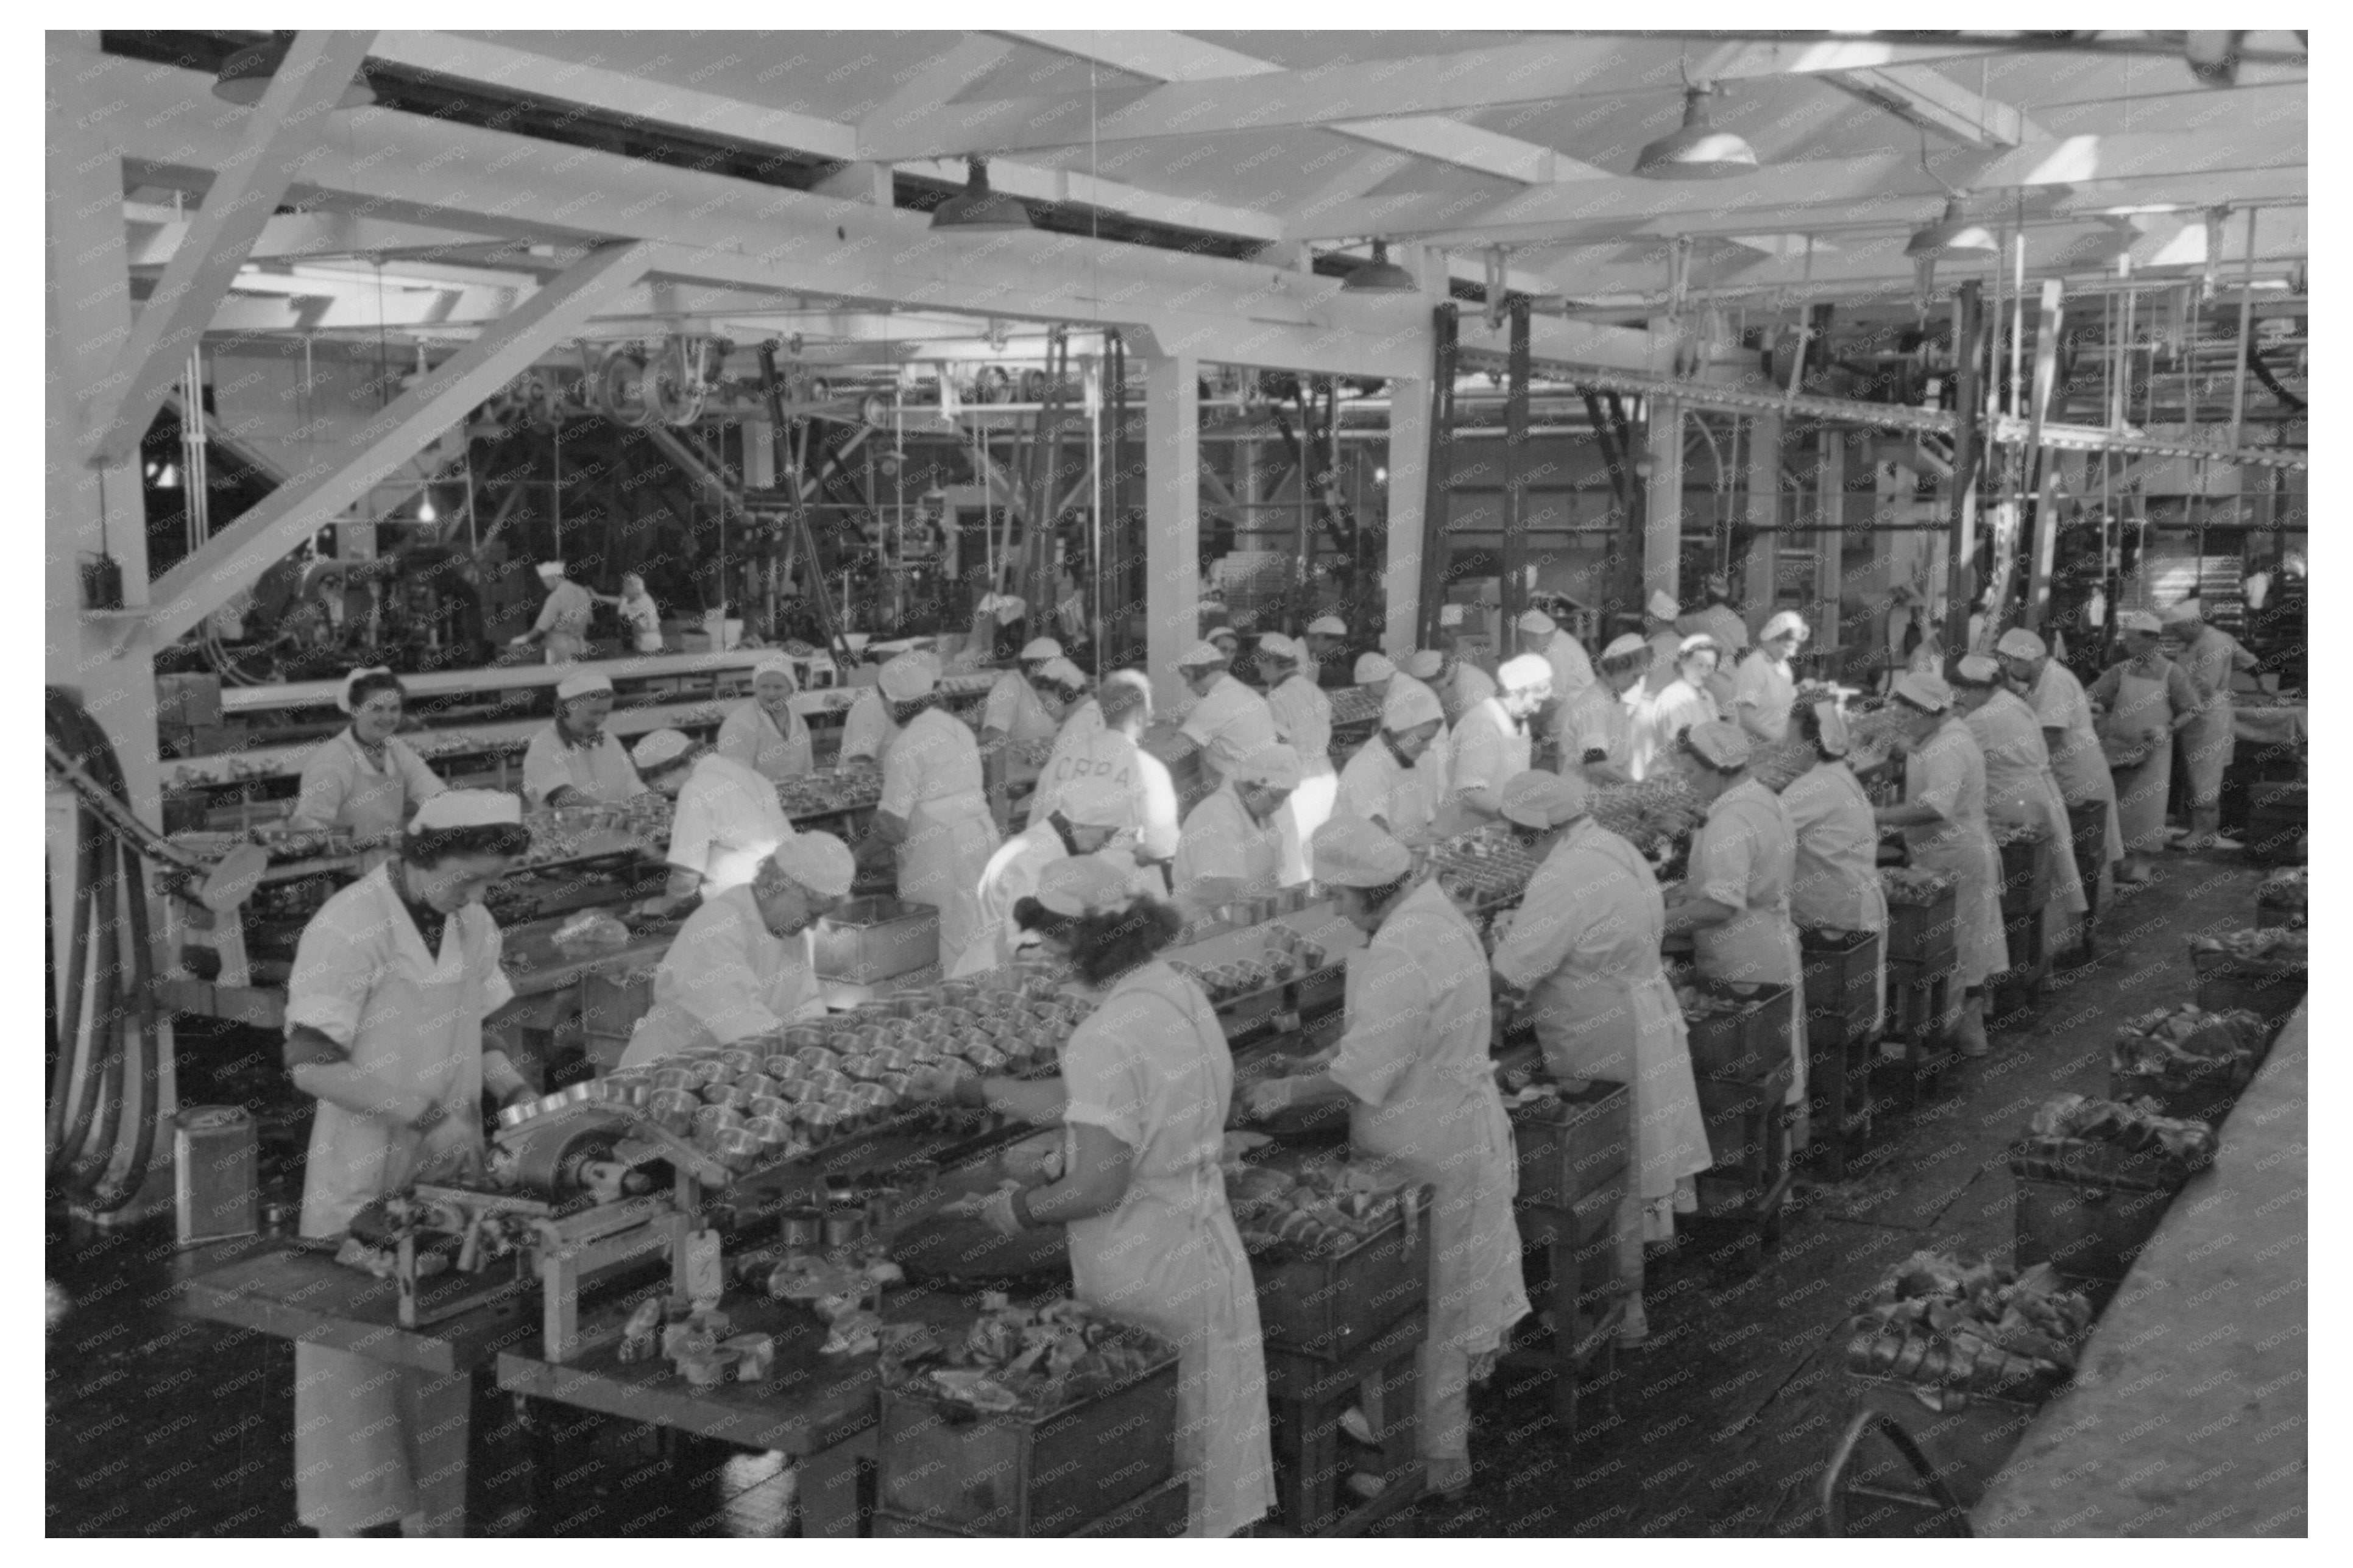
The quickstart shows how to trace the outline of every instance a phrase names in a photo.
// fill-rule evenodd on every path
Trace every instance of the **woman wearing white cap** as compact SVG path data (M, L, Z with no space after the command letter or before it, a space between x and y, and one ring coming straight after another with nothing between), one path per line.
M2007 679L2037 718L2063 797L2071 807L2094 804L2100 807L2101 842L2094 847L2087 838L2074 854L2088 894L2097 893L2096 908L2106 908L2114 865L2123 858L2123 846L2115 800L2115 784L2099 742L2087 698L2074 674L2051 657L2042 637L2021 626L2002 632L1996 653ZM2084 925L2085 947L2093 944L2091 923Z
M1848 724L1834 701L1821 700L1807 705L1797 716L1800 737L1815 750L1816 763L1785 785L1779 798L1795 831L1795 870L1790 888L1791 918L1800 931L1885 932L1890 916L1877 865L1879 833L1871 801L1847 761L1851 744ZM1883 1015L1887 979L1885 942L1882 939L1874 980L1874 1020Z
M660 653L664 646L659 606L648 592L643 577L636 573L627 573L621 578L622 594L615 597L589 592L593 600L615 606L618 617L630 633L635 652L647 655Z
M1790 659L1810 635L1805 621L1793 611L1779 611L1767 621L1757 647L1740 662L1734 689L1732 715L1755 739L1776 744L1786 739L1797 686Z
M970 1207L1004 1235L1040 1226L1066 1225L1075 1300L1149 1329L1178 1347L1176 1463L1189 1480L1188 1536L1229 1537L1266 1513L1274 1499L1263 1346L1251 1270L1229 1207L1220 1162L1234 1068L1217 1015L1199 989L1157 957L1181 929L1176 912L1134 889L1125 868L1086 855L1047 866L1035 896L1019 901L1016 916L1049 952L1068 958L1097 1005L1061 1049L1059 1083L1032 1083L934 1068L918 1073L913 1091L1065 1129L1064 1175L1046 1184L1005 1189Z
M795 833L773 784L744 764L695 743L681 731L664 728L643 736L632 753L632 762L647 786L675 800L666 852L670 872L665 896L646 905L649 912L664 913L700 891L705 898L748 882L761 861Z
M1136 743L1153 717L1149 681L1141 672L1130 669L1111 672L1096 694L1079 704L1064 725L1031 798L1031 817L1039 820L1055 809L1063 793L1083 777L1110 779L1129 795L1138 836L1138 860L1163 864L1175 857L1180 836L1180 814L1174 783L1166 765Z
M876 684L860 688L845 715L837 757L838 765L846 767L857 763L869 763L879 768L902 729L892 717L892 706ZM943 668L936 656L927 650L919 650L904 656L927 664L936 679Z
M1261 748L1237 763L1221 786L1204 798L1186 817L1173 863L1172 879L1176 897L1193 910L1270 896L1283 886L1282 811L1303 777L1303 766L1293 748L1277 743Z
M1956 706L1985 757L1989 825L2027 825L2040 827L2045 834L2052 866L2052 891L2046 910L2058 918L2050 926L2052 948L2063 945L2056 937L2088 908L2073 858L2066 806L2050 766L2049 754L2033 714L2020 698L2001 685L2000 667L1991 656L1973 654L1957 660L1953 680Z
M1442 707L1427 687L1400 675L1393 678L1383 705L1380 729L1350 760L1339 777L1336 813L1366 818L1398 838L1421 837L1435 817L1436 806L1416 768L1444 725Z
M284 1053L295 1088L318 1100L305 1163L301 1236L338 1238L369 1203L425 1180L460 1179L479 1170L482 1147L481 1099L485 1088L509 1104L533 1092L500 1050L484 1047L482 1021L513 995L501 965L501 933L479 898L531 845L515 797L502 792L458 789L425 801L403 837L399 859L379 866L327 900L301 934L288 987ZM294 1469L299 1519L325 1536L343 1536L397 1520L406 1534L455 1533L460 1520L426 1518L421 1492L433 1479L412 1472L420 1432L461 1415L471 1388L465 1375L443 1379L318 1344L296 1344Z
M1042 692L1052 684L1043 678L1050 665L1063 658L1060 643L1051 637L1038 637L1020 648L1018 668L1000 672L984 700L979 739L984 755L1009 784L1027 784L1035 779L1039 763L1031 756L1041 758L1058 735L1060 714L1048 707Z
M1010 965L1024 933L1012 916L1017 903L1035 891L1041 873L1051 863L1076 856L1099 854L1131 868L1135 864L1126 850L1112 847L1115 840L1134 828L1132 796L1124 787L1105 777L1091 775L1075 780L1060 794L1054 809L1004 843L990 858L977 887L981 922L976 937L960 954L943 956L952 978Z
M1704 634L1717 644L1727 664L1749 647L1749 634L1745 621L1730 602L1730 581L1724 574L1709 574L1703 581L1704 606L1700 610L1675 617L1676 629L1686 635Z
M620 742L603 729L615 700L610 679L599 673L574 672L557 685L555 716L549 726L534 733L526 749L523 763L523 793L533 805L552 807L622 803L646 790Z
M1665 910L1666 932L1693 934L1695 965L1702 977L1726 983L1775 984L1790 988L1792 1080L1786 1102L1801 1108L1792 1129L1792 1147L1802 1149L1807 1143L1806 1089L1808 1058L1801 961L1789 901L1796 854L1794 827L1779 799L1747 770L1753 749L1746 733L1729 721L1712 720L1685 731L1675 747L1676 764L1706 807L1706 816L1693 841L1685 881Z
M1348 629L1344 620L1335 616L1325 615L1310 621L1303 633L1306 659L1303 671L1322 687L1349 684L1354 667L1347 647Z
M775 1032L797 1019L821 1016L825 1009L815 973L811 931L818 921L848 897L855 874L853 857L839 837L815 831L790 837L759 863L751 879L710 897L689 917L665 953L655 976L653 1005L638 1024L617 1065L628 1068L691 1049L727 1045Z
M2235 755L2235 730L2232 685L2235 674L2255 670L2259 661L2229 634L2204 618L2201 601L2192 597L2169 607L2165 621L2184 640L2178 664L2200 699L2197 716L2179 731L2181 758L2188 783L2187 800L2190 819L2189 834L2176 847L2187 851L2240 849L2242 846L2220 835L2221 794L2224 773Z
M1614 639L1603 651L1597 679L1567 706L1562 716L1562 748L1558 771L1565 776L1576 773L1594 785L1635 782L1635 718L1632 695L1650 669L1653 654L1650 646L1639 634L1626 633Z
M2010 965L1999 903L2000 859L1987 826L1985 758L1975 738L1954 711L1951 689L1940 676L1906 671L1895 679L1891 710L1900 721L1891 741L1906 757L1905 799L1901 805L1875 809L1878 825L1902 828L1909 859L1916 867L1950 875L1956 882L1958 973L1965 994L1959 1033L1959 1051L1966 1057L1983 1057L1989 1049L1983 1023L1985 981Z
M794 662L783 653L765 654L753 668L753 694L729 710L715 737L718 753L756 772L773 784L813 772L813 741L806 721L792 708L791 700L799 689Z
M985 795L979 753L971 730L935 705L936 675L933 665L911 654L902 654L881 668L881 694L893 705L893 719L903 727L884 758L882 789L869 843L896 848L898 897L939 909L939 952L960 954L982 930L978 901L978 882L999 842Z
M1259 639L1257 656L1271 682L1267 701L1279 742L1291 746L1300 758L1303 776L1282 816L1283 839L1282 879L1287 886L1308 879L1304 845L1331 815L1337 789L1337 774L1331 763L1332 711L1329 698L1300 671L1305 652L1298 643L1280 633L1268 633Z
M1178 659L1178 674L1198 699L1180 727L1180 732L1199 748L1206 782L1214 786L1241 757L1277 742L1274 721L1264 699L1229 674L1227 657L1216 645L1204 641Z
M1480 704L1455 725L1451 739L1450 799L1490 821L1501 812L1501 791L1510 780L1532 767L1534 743L1529 721L1550 696L1551 666L1537 654L1522 654L1505 661L1499 672L1500 694Z
M385 667L353 671L346 678L336 705L353 721L345 730L318 746L304 762L299 795L289 826L300 830L343 829L364 840L395 841L416 807L447 787L406 742L395 734L403 716L405 694L401 682ZM370 869L392 855L389 847L371 850L364 867Z
M520 647L543 641L545 662L551 665L565 664L585 657L588 650L587 631L596 599L587 589L565 578L565 564L561 561L542 562L536 569L547 594L533 628L510 640L512 646Z
M1450 726L1459 723L1463 715L1497 692L1495 679L1474 663L1461 656L1459 631L1441 632L1442 644L1440 666L1436 679L1430 683L1440 699Z
M2195 720L2202 703L2188 676L2159 651L2160 624L2153 614L2135 609L2120 614L2117 623L2126 658L2099 677L2086 693L2112 772L2120 830L2126 853L2117 881L2137 884L2149 880L2147 857L2162 852L2167 844L2166 816L2170 783L2173 736Z
M1720 652L1715 643L1704 634L1694 634L1678 639L1669 666L1672 675L1647 702L1642 692L1628 704L1634 729L1632 752L1637 778L1649 777L1672 766L1679 737L1696 725L1719 721L1724 716L1708 689ZM1650 679L1657 680L1660 671L1655 662ZM1653 638L1654 660L1660 644Z
M1672 1239L1674 1214L1696 1209L1694 1177L1712 1162L1689 1054L1686 1023L1660 961L1665 915L1662 892L1651 865L1630 843L1591 820L1589 786L1575 775L1535 773L1516 781L1504 807L1517 830L1559 833L1493 953L1493 972L1524 995L1549 1073L1556 1079L1595 1079L1630 1086L1636 1169L1616 1237L1620 1272L1631 1291L1620 1337L1632 1343L1648 1335L1641 1292L1643 1243Z
M1518 1188L1514 1143L1489 1060L1492 1017L1486 956L1478 933L1435 879L1412 882L1410 853L1367 820L1341 815L1321 828L1312 845L1315 879L1336 890L1340 912L1371 940L1347 967L1345 1030L1329 1064L1308 1075L1260 1080L1248 1093L1249 1112L1262 1118L1293 1104L1344 1099L1349 1103L1351 1152L1358 1164L1432 1186L1429 1332L1420 1352L1418 1436L1429 1489L1458 1496L1470 1483L1468 1388L1485 1376L1512 1326L1529 1312L1511 1202Z
M1446 720L1416 765L1416 776L1430 805L1433 817L1441 809L1449 794L1452 772L1451 720ZM1443 657L1433 650L1419 649L1407 654L1398 662L1396 679L1421 685L1438 699L1436 681L1442 669ZM1440 700L1440 712L1444 719L1443 700Z

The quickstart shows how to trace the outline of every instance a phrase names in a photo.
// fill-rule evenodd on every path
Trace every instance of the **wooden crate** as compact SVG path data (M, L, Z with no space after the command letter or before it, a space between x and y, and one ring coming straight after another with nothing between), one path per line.
M1268 1346L1266 1359L1276 1494L1271 1531L1306 1536L1353 1536L1420 1495L1423 1469L1419 1443L1419 1355L1428 1331L1427 1311L1416 1311L1364 1343L1355 1354L1338 1363ZM1352 1405L1363 1412L1377 1439L1370 1449L1357 1444L1340 1430L1340 1418ZM1348 1487L1349 1477L1362 1471L1383 1483L1377 1497L1360 1500Z
M1164 1539L1183 1537L1188 1525L1190 1485L1180 1476L1103 1516L1069 1530L1047 1532L1069 1538L1096 1537ZM878 1538L985 1538L985 1533L934 1523L881 1510L874 1516L873 1535Z
M1787 985L1761 984L1747 988L1746 995L1722 982L1709 981L1704 984L1709 995L1739 1004L1736 1011L1714 1011L1688 1022L1689 1050L1696 1077L1746 1080L1763 1077L1776 1062L1790 1062L1791 993Z
M2196 1004L2211 1013L2244 1009L2254 1013L2264 1021L2266 1047L2308 993L2308 966L2271 964L2259 960L2234 959L2226 954L2192 954L2197 975Z
M2007 919L2040 910L2052 897L2054 875L2052 845L2046 837L2012 841L2000 846L2001 871L2000 896L2001 913Z
M1696 1083L1713 1163L1698 1178L1702 1208L1724 1209L1763 1203L1787 1179L1788 1153L1785 1103L1791 1080L1791 1065L1785 1060L1761 1079L1743 1081L1700 1077Z
M1888 1020L1873 1066L1894 1078L1896 1100L1912 1111L1941 1089L1947 1070L1957 1058L1951 1037L1960 997L1955 972L1924 973L1915 965L1890 961L1888 981Z
M1889 962L1911 963L1928 973L1942 973L1957 965L1957 889L1949 889L1927 904L1892 904L1885 946Z
M2021 1268L2047 1260L2069 1282L2111 1286L2120 1283L2164 1216L2177 1188L2065 1176L2047 1166L2024 1167L2013 1159L2012 1172L2016 1188L2014 1259Z
M2207 1058L2180 1065L2166 1074L2122 1073L2111 1068L2108 1098L2118 1101L2144 1098L2154 1100L2164 1116L2203 1121L2219 1128L2253 1077L2256 1061L2255 1054L2248 1050L2227 1058Z
M1519 1168L1518 1203L1567 1208L1624 1172L1632 1159L1631 1086L1597 1080L1581 1091L1567 1092L1542 1116L1536 1105L1513 1110L1511 1116Z
M1634 1173L1624 1168L1565 1207L1518 1201L1514 1210L1524 1249L1545 1254L1545 1308L1553 1319L1547 1344L1537 1341L1512 1348L1501 1360L1506 1369L1535 1371L1551 1379L1556 1440L1570 1441L1577 1431L1581 1396L1588 1384L1607 1390L1616 1331L1623 1317L1625 1299L1640 1283L1623 1277L1620 1265L1620 1224L1638 1224L1625 1200ZM1530 1318L1530 1335L1545 1335L1537 1318Z
M1841 1037L1874 1037L1878 1031L1877 976L1884 943L1883 933L1873 931L1830 932L1800 930L1801 967L1810 1038L1828 1030Z
M2273 783L2250 785L2249 824L2243 842L2247 858L2258 864L2276 865L2298 863L2306 858L2305 839L2307 825L2307 785L2300 783Z
M1178 1363L1173 1355L1142 1377L1040 1418L1008 1413L986 1413L901 1389L883 1388L880 1395L878 1507L901 1518L958 1534L1008 1536L1068 1534L1082 1521L1098 1520L1167 1481L1175 1472Z
M1271 1355L1275 1349L1326 1363L1349 1361L1394 1322L1426 1310L1430 1268L1431 1188L1418 1184L1406 1191L1398 1217L1341 1255L1280 1260L1254 1257L1251 1261L1264 1342Z

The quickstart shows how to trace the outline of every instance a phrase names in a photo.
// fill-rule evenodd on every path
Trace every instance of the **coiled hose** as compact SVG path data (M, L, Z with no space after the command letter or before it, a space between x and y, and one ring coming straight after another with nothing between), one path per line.
M121 1210L136 1196L149 1174L156 1140L161 1049L150 970L152 948L143 858L158 838L138 823L127 805L128 788L116 754L102 730L70 695L53 686L46 689L46 723L51 770L72 785L77 796L73 913L66 939L66 984L51 1046L54 1058L47 1108L47 1171L52 1191L88 1212ZM126 1103L135 1104L126 1158L122 1147Z

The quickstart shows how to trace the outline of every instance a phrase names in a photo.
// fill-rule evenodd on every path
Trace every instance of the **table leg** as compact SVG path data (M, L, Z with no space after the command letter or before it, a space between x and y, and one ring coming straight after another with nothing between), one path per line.
M465 1535L465 1514L473 1373L470 1372L439 1376L410 1372L417 1412L414 1477L419 1510L425 1515L425 1534L438 1537L458 1537Z
M870 1471L878 1455L877 1430L871 1427L857 1436L812 1454L796 1462L799 1476L797 1494L803 1536L849 1538L868 1534L861 1494L871 1484L861 1472Z
M1576 1358L1578 1321L1577 1305L1581 1290L1580 1269L1573 1218L1566 1215L1556 1225L1550 1248L1551 1294L1556 1360L1552 1401L1555 1416L1563 1435L1575 1434L1577 1407L1577 1371Z

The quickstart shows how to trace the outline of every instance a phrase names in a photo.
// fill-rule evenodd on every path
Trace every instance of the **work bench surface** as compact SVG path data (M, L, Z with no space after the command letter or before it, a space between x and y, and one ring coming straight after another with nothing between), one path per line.
M416 1330L400 1328L395 1283L333 1261L333 1245L288 1237L259 1237L218 1244L189 1256L179 1301L189 1315L351 1352L382 1363L439 1375L468 1371L506 1350L536 1346L542 1330L537 1289L518 1290L504 1299Z

